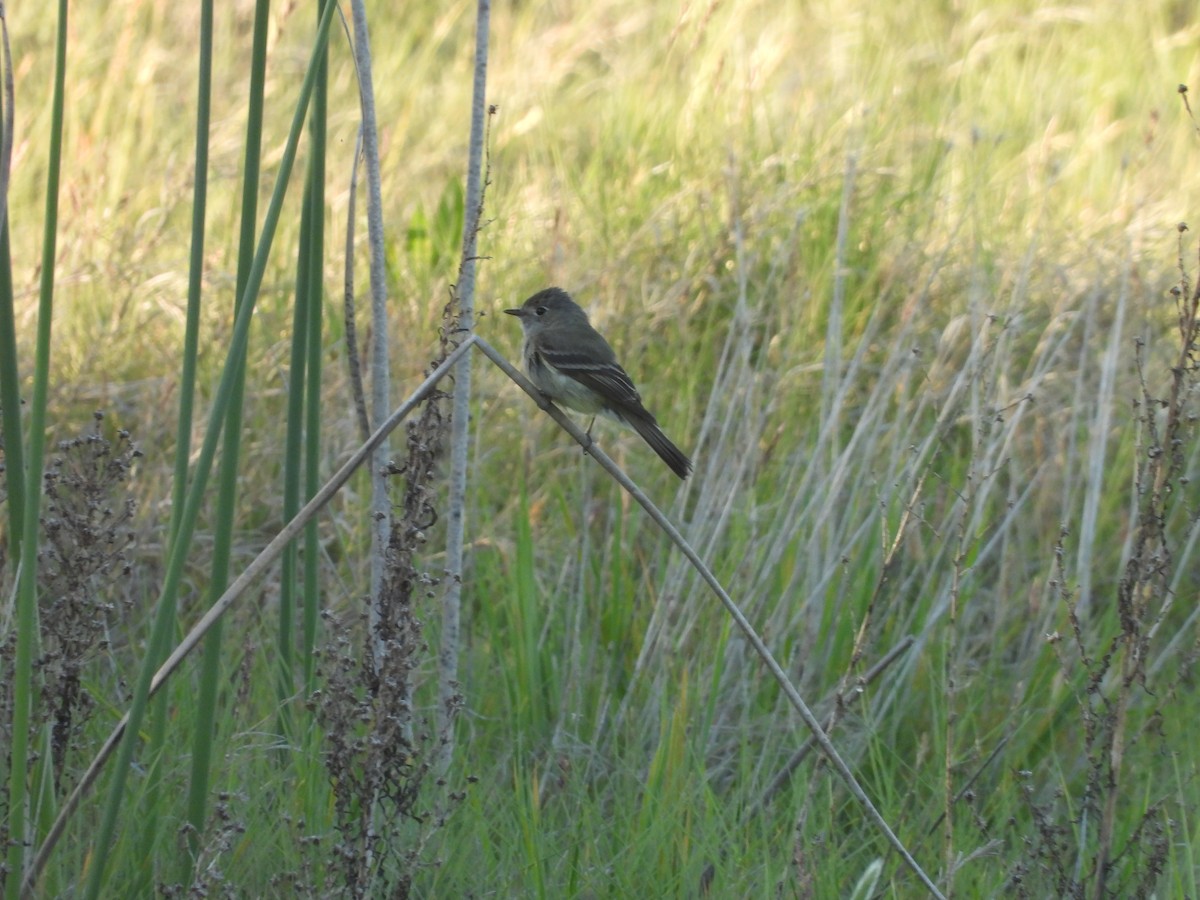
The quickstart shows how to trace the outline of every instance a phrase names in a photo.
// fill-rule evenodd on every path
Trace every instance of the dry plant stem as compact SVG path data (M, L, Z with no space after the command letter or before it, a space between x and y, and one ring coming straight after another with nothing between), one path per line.
M458 697L458 654L460 639L461 594L463 565L471 387L471 359L469 355L461 360L455 371L450 444L450 476L447 502L449 519L447 529L446 589L442 601L442 629L438 659L439 677L439 703L437 714L439 740L436 746L435 771L445 774L454 751L454 736L451 724ZM483 203L484 188L482 176L486 117L485 105L490 13L490 0L478 0L470 137L466 178L466 194L459 282L457 286L458 308L455 336L473 333L477 242Z
M630 494L681 551L717 596L800 716L852 795L932 896L944 899L941 892L904 846L867 795L817 719L755 629L707 566L668 519L610 458L596 445L588 435L547 399L515 368L482 338L476 338L477 347L522 389Z
M372 317L371 387L372 393L371 418L380 422L390 405L390 356L381 182L377 126L370 46L364 0L351 0L354 38L354 57L362 120L359 132L367 175L367 206L369 261L369 277ZM390 452L384 439L373 451L370 469L371 495L370 507L372 546L369 582L369 611L370 635L375 642L372 658L378 664L384 657L384 642L380 625L382 618L382 594L387 576L387 555L392 518L385 471ZM372 806L372 822L378 805Z
M861 656L868 627L872 620L876 605L886 585L888 585L894 572L902 540L912 519L912 512L923 489L929 470L927 461L903 510L899 523L886 552L880 574L867 609L855 638L851 664L855 664ZM882 536L886 543L886 518L882 518L881 523Z
M363 151L367 176L367 213L372 321L371 380L372 402L371 414L376 421L381 421L390 407L390 349L388 340L387 291L378 135L367 19L363 0L351 0L354 26L354 53L362 116ZM372 555L370 575L370 627L376 642L374 658L381 659L384 651L378 629L380 596L386 572L386 559L391 523L391 504L388 496L385 469L390 455L385 442L378 446L371 467L371 505Z
M357 205L358 171L362 154L363 131L360 126L357 137L348 196L345 261L343 284L343 300L346 355L352 397L361 438L366 441L370 434L370 421L367 411L358 341L356 304L354 284L354 257L355 223Z
M1010 736L1005 735L1000 740L989 755L954 796L951 801L952 805L959 803L979 778L992 764L1007 744ZM931 835L942 825L943 817L939 816L928 830L927 834Z
M393 431L433 390L478 339L471 335L460 344L384 422L259 554L188 633L154 675L149 692L153 696L201 641L214 624L241 596L255 579L275 563L285 546L292 541ZM36 881L65 828L68 821L98 777L101 770L119 744L128 720L128 712L118 723L66 801L36 856L22 885L22 897L32 897Z
M1092 895L1098 899L1106 896L1116 825L1116 807L1119 796L1129 710L1135 685L1145 682L1148 638L1145 627L1150 604L1163 588L1157 567L1147 569L1147 561L1167 557L1170 553L1164 542L1163 523L1166 517L1170 480L1180 474L1177 450L1185 407L1188 375L1195 372L1196 341L1200 326L1200 284L1178 300L1180 350L1176 363L1171 369L1171 385L1166 407L1166 421L1161 433L1150 431L1150 484L1149 498L1140 513L1135 549L1118 590L1118 607L1121 621L1123 652L1120 686L1115 699L1108 765L1108 780L1101 817ZM1141 373L1145 408L1152 409L1156 404L1145 385L1145 375ZM1163 602L1168 605L1172 601L1167 590ZM1180 226L1180 245L1185 226Z

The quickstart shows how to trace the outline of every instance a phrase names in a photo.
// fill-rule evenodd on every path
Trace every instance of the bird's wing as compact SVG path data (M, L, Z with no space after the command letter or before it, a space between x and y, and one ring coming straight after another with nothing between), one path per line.
M578 381L598 394L617 411L645 414L638 391L627 373L614 359L603 359L600 353L594 354L543 346L539 351L545 362L564 374Z

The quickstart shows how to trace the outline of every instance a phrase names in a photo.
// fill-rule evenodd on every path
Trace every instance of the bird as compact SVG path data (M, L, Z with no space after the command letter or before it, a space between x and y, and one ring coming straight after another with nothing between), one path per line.
M549 287L531 295L519 308L503 310L521 321L524 335L523 358L528 377L545 397L579 412L604 415L633 428L679 478L686 479L692 470L692 462L662 431L655 418L645 407L632 379L618 363L614 351L602 335L592 327L586 312L574 301L568 292L558 287Z

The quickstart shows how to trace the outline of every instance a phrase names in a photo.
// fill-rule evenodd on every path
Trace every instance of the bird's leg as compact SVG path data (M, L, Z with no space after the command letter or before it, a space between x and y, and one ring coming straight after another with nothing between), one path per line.
M587 443L582 448L584 454L587 455L594 442L591 435L591 430L596 420L595 416L593 416L585 433L587 439Z

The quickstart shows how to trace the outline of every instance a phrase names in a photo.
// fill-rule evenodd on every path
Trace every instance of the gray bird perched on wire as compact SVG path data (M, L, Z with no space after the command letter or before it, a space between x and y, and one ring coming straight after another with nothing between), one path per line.
M591 325L585 311L561 288L549 287L533 295L518 308L504 311L520 319L524 333L523 356L528 377L542 393L554 401L579 412L604 415L630 426L641 436L678 477L687 478L693 463L664 434L653 415L643 406L640 394L628 374L617 362L611 346Z

